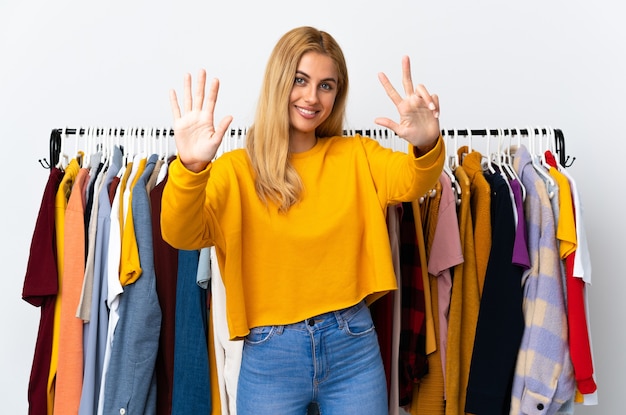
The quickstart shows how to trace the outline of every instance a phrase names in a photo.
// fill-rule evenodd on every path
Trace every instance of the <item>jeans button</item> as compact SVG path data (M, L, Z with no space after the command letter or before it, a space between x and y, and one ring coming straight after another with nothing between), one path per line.
M312 318L308 319L308 322L307 322L309 326L314 326L315 324L315 320Z

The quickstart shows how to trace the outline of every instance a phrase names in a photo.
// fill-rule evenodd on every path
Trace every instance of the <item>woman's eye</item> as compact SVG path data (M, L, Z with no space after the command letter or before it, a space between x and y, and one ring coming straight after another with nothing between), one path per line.
M304 79L300 77L296 77L294 81L294 83L300 85L305 83L305 80Z
M328 83L324 83L320 85L321 88L325 90L332 90L332 85L331 85Z

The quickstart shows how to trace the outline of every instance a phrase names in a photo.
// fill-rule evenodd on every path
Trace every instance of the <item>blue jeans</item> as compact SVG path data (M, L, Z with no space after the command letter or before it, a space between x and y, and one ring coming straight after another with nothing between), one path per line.
M388 415L387 384L376 333L368 307L362 302L352 307L320 315L301 322L282 326L267 326L253 328L245 340L237 393L237 415L257 414L306 415L309 404L317 404L321 415Z
M309 404L318 404L320 415L388 415L388 405L385 374L379 348L378 340L368 307L362 302L355 306L339 311L326 313L301 322L282 326L268 326L253 328L245 340L238 384L237 411L239 415L306 415Z

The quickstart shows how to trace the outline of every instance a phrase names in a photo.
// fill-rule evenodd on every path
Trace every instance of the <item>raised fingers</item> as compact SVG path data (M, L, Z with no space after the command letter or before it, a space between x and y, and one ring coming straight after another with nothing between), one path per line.
M213 115L217 99L219 88L219 81L216 77L210 81L208 97L206 105L206 110L209 114L211 123L213 123Z
M401 103L403 99L393 86L387 77L384 73L378 73L378 77L381 83L387 94L396 106Z
M204 100L205 89L206 81L206 71L203 69L201 69L198 74L198 78L194 98L193 105L193 109L201 111L203 106Z
M174 119L178 119L181 117L181 113L180 108L178 102L176 91L172 89L171 91L170 89L170 104L172 112Z
M414 93L417 97L421 99L430 110L434 111L438 109L438 97L435 101L435 95L431 96L431 95L423 84L419 84L416 88Z
M409 96L413 94L414 90L411 73L410 60L408 56L403 56L402 61L402 75L403 73L402 81L406 96Z
M192 87L192 81L191 76L188 72L184 77L183 102L183 108L185 112L191 111L192 107L192 95L191 91Z

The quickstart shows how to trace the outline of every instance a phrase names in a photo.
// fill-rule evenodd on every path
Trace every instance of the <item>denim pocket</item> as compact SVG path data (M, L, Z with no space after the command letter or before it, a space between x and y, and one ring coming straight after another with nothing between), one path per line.
M345 319L345 325L344 325L346 333L352 336L362 336L367 334L373 332L375 328L372 320L369 308L367 306L363 306L359 311Z
M262 326L258 327L251 328L249 334L245 338L245 343L253 345L261 344L269 340L273 336L276 331L277 326Z

